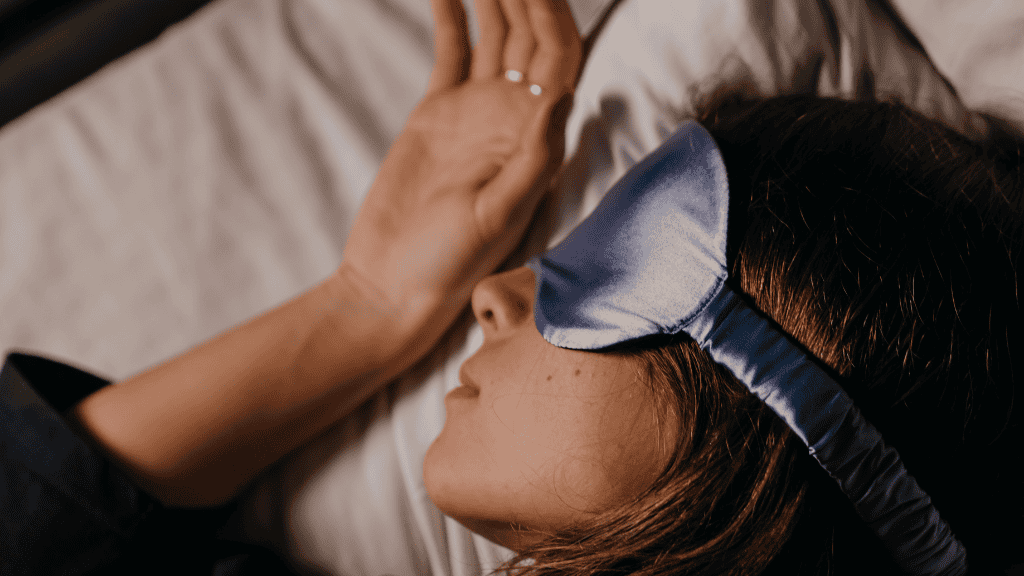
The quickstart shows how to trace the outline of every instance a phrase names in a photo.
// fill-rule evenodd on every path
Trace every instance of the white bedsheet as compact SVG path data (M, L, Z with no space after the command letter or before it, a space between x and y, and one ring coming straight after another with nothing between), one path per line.
M53 357L116 380L132 375L289 299L319 281L338 265L349 226L392 141L425 88L433 58L429 0L217 0L193 16L0 131L0 350L20 349ZM898 0L898 7L936 62L909 47L893 26L862 0L625 0L609 19L585 68L567 131L567 171L533 232L536 247L556 242L590 211L614 180L661 141L691 108L691 89L748 78L763 94L796 91L851 97L899 95L919 109L970 133L974 124L939 73L944 73L968 103L1024 119L1024 40L1009 27L1024 18L1024 4L999 0L948 2ZM236 529L285 553L296 565L331 574L480 574L511 554L440 514L428 499L420 479L423 454L444 423L443 395L457 384L458 367L483 341L474 324L434 353L441 364L405 375L319 439L283 461L248 492ZM584 35L595 26L609 0L569 1ZM972 15L971 26L956 26L965 13ZM476 33L471 1L467 3L474 40Z
M892 0L904 20L908 23L924 46L939 72L949 79L964 104L970 109L991 112L1004 117L1019 127L1024 125L1024 3L1017 0Z

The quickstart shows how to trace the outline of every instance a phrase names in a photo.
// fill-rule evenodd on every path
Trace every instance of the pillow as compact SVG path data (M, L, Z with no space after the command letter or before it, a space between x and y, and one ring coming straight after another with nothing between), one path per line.
M1024 53L1024 3L995 0L959 0L955 2L935 2L927 0L893 0L895 8L918 37L937 68L953 85L963 103L972 110L989 112L1002 117L1018 127L1024 126L1024 76L1021 72Z

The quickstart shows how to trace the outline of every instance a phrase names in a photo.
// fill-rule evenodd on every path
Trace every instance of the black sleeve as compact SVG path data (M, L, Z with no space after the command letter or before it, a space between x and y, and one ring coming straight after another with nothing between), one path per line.
M281 575L294 574L273 552L255 545L222 538L218 533L237 508L237 501L218 508L182 509L166 507L143 491L71 429L61 415L82 399L111 382L63 363L24 353L9 353L0 374L0 576L77 575L120 573L233 576Z

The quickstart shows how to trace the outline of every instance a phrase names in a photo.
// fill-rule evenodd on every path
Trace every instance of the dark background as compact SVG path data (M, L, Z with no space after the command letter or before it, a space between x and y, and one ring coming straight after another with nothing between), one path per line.
M155 38L168 27L192 14L210 0L0 0L0 127L42 102L59 93L108 63Z

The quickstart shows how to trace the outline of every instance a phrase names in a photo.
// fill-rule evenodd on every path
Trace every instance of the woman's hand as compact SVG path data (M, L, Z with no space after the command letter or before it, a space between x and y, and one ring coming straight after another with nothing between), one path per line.
M566 0L476 0L482 38L471 54L465 12L460 0L432 0L435 19L435 64L426 95L411 114L404 129L389 152L361 208L348 239L339 273L366 290L367 299L380 305L382 311L422 338L439 337L468 303L474 284L500 266L518 243L563 159L565 122L581 61L581 40ZM506 78L506 70L517 70L526 76L518 83ZM533 84L542 88L540 96L530 91Z

